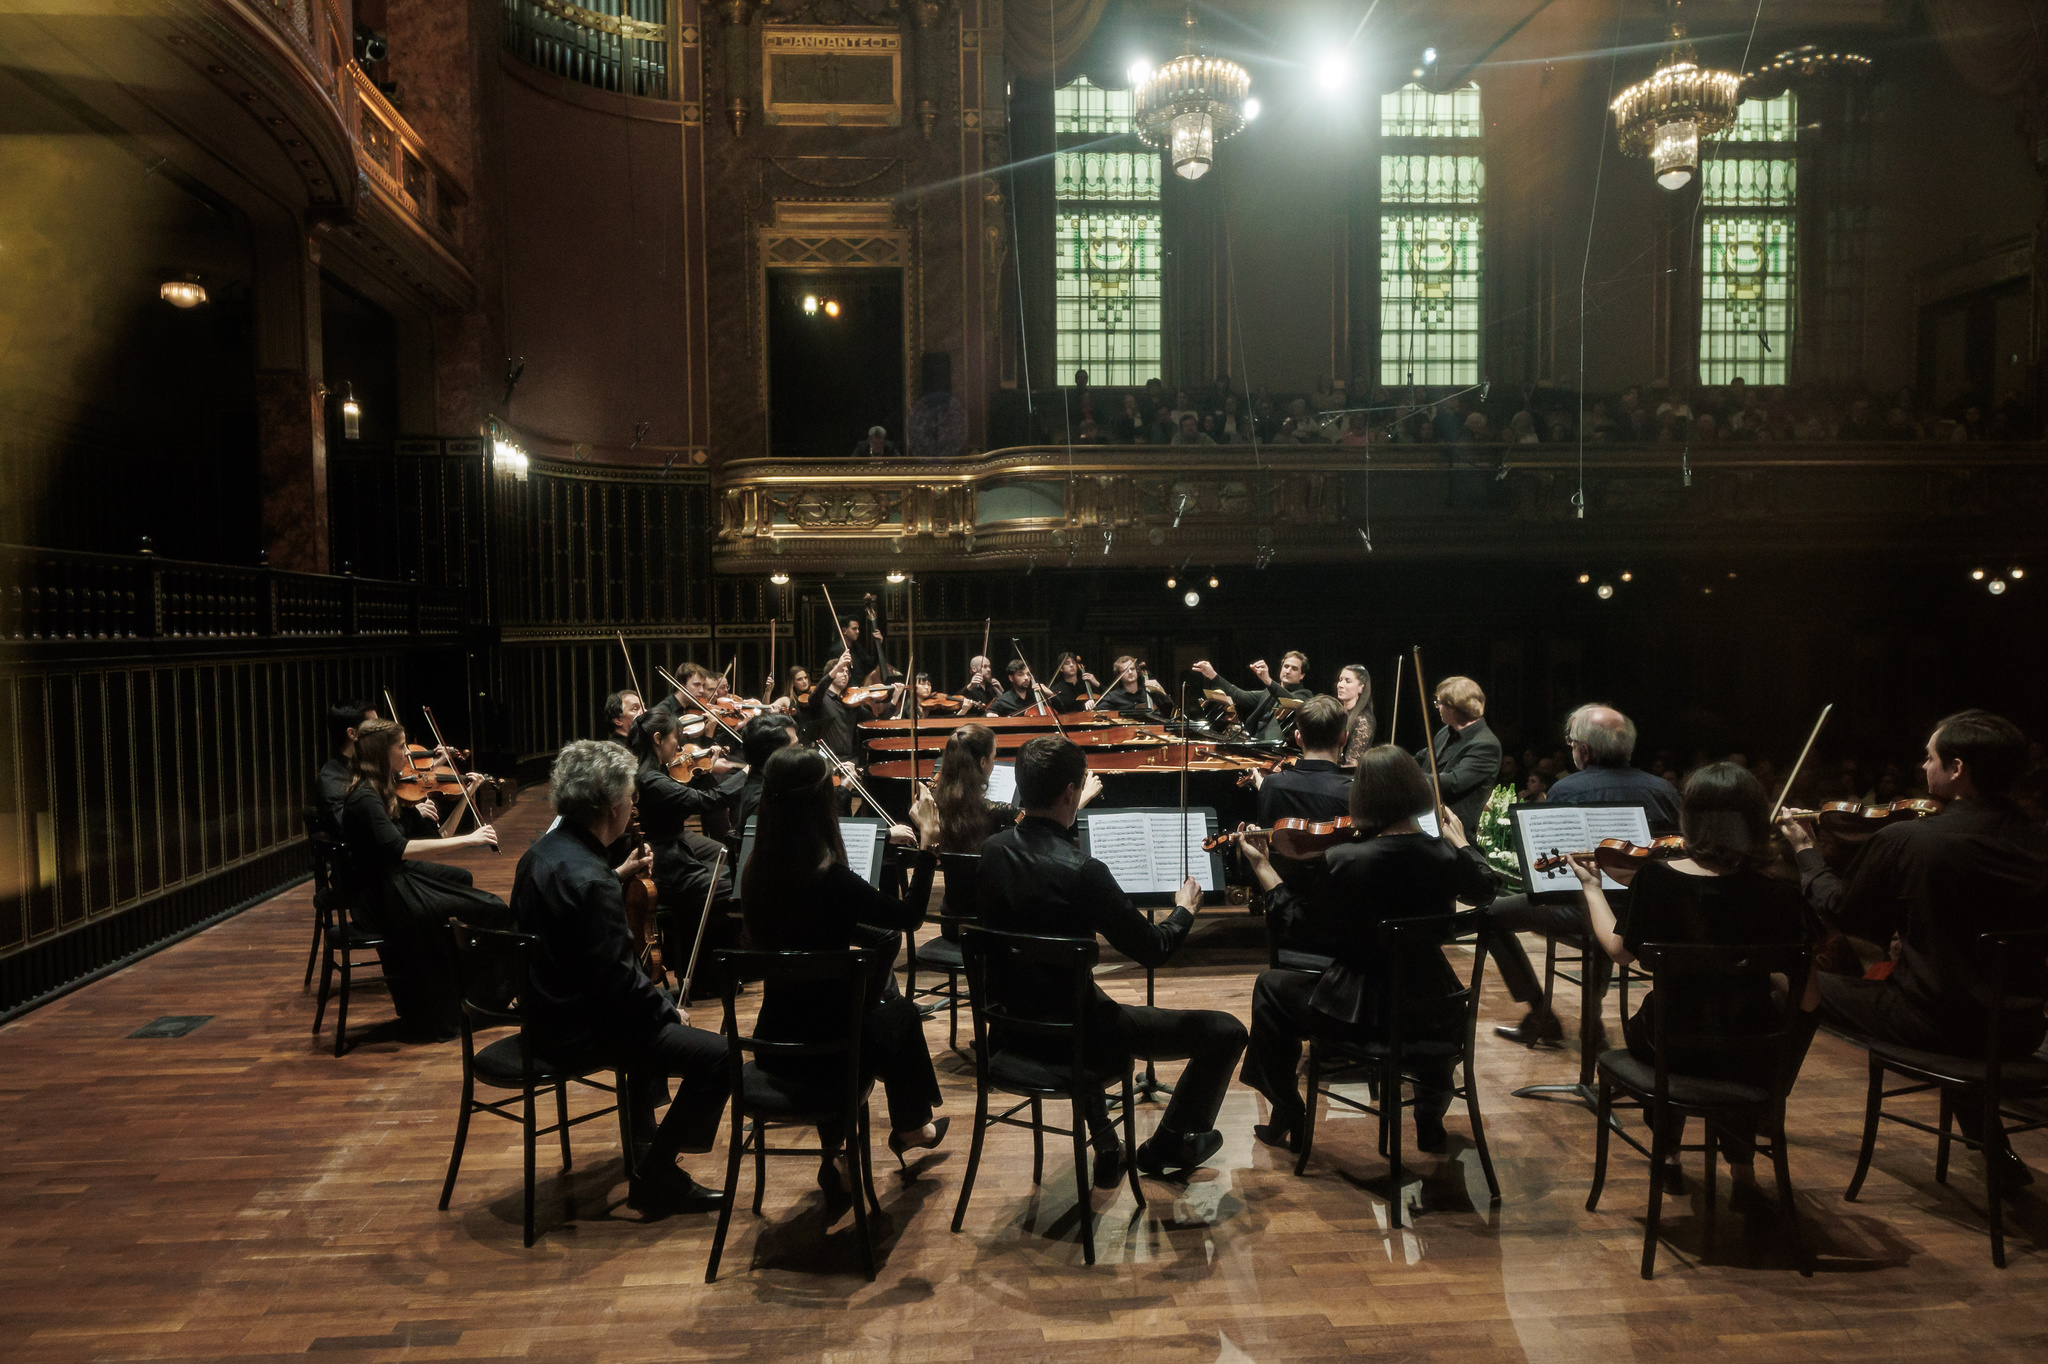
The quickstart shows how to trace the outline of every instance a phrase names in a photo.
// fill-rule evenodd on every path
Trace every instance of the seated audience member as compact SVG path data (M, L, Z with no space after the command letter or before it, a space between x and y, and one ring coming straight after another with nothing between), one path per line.
M743 872L742 891L747 943L751 949L776 952L872 949L875 972L863 986L862 1065L884 1085L892 1131L887 1143L894 1153L937 1147L949 1120L933 1122L932 1109L941 1099L917 1009L900 993L891 969L903 934L923 924L934 876L939 818L928 792L921 790L910 812L920 840L911 883L901 900L874 887L847 866L829 763L814 750L784 748L770 755L763 768L762 797L753 855ZM846 1018L847 1000L807 987L772 986L762 1003L758 1032L764 1039L790 1041L826 1040L840 1034ZM843 1197L860 1186L858 1176L843 1180L835 1161L847 1135L836 1122L819 1124L820 1144L827 1150L817 1180L829 1197ZM842 1058L796 1058L761 1061L762 1068L793 1078L844 1072Z
M399 1019L428 1036L443 1039L456 1035L461 1020L454 942L446 927L450 917L478 927L499 928L506 926L506 906L497 896L477 889L468 869L422 860L440 853L468 847L498 847L494 828L480 823L473 833L451 837L410 837L401 822L396 785L407 764L405 730L394 722L374 718L358 726L341 816L342 840L348 852L345 890L358 921L387 938L379 952Z
M532 844L517 866L510 909L520 931L538 937L525 1004L535 1049L560 1067L578 1070L614 1066L625 1070L635 1150L629 1162L629 1202L647 1211L712 1211L723 1203L722 1193L699 1186L674 1163L678 1153L711 1151L727 1097L726 1042L719 1034L688 1026L688 1012L674 1007L640 967L628 926L621 880L642 870L646 850L614 869L605 851L621 841L633 816L635 769L631 757L605 741L575 741L561 749L552 771L550 797L561 820ZM654 1117L671 1075L684 1083L657 1127Z
M870 427L866 439L853 448L850 458L900 458L900 452L895 443L887 440L885 427L878 425Z
M1389 962L1381 956L1378 929L1382 921L1450 914L1458 901L1484 905L1494 894L1494 880L1452 811L1439 807L1442 839L1424 833L1416 818L1430 809L1433 792L1426 776L1410 755L1386 744L1367 751L1357 766L1348 802L1358 840L1328 850L1326 886L1302 906L1257 846L1247 843L1247 857L1272 906L1304 916L1336 962L1320 975L1283 969L1264 971L1254 987L1251 1037L1241 1078L1272 1105L1268 1123L1254 1127L1256 1137L1268 1144L1298 1151L1306 1113L1297 1077L1302 1042L1317 1035L1362 1042L1392 1037L1385 1013ZM1423 944L1402 966L1406 990L1433 1006L1414 1011L1401 1023L1405 1035L1455 1041L1463 1029L1462 1011L1443 1007L1444 997L1460 989L1460 981L1437 944ZM1448 1060L1427 1063L1414 1102L1417 1145L1429 1153L1447 1149L1442 1119L1451 1099L1452 1065Z
M978 897L983 923L997 931L1090 940L1100 934L1114 948L1145 968L1162 965L1188 936L1202 892L1191 876L1176 893L1177 908L1165 921L1152 925L1117 884L1106 865L1081 853L1074 824L1089 778L1083 750L1064 738L1046 735L1026 742L1017 757L1018 796L1025 816L983 842ZM1089 1008L1090 1043L1105 1070L1128 1064L1131 1057L1189 1061L1155 1133L1134 1153L1139 1170L1157 1176L1198 1166L1222 1147L1215 1122L1246 1037L1243 1026L1229 1013L1119 1005L1097 987ZM1089 1102L1085 1119L1095 1147L1094 1182L1108 1189L1121 1177L1124 1154L1100 1094ZM1008 980L1003 985L1004 1002L1016 1008L1030 999L1059 999L1065 991L1058 981ZM990 1044L1002 1050L1006 1043L999 1032Z
M1982 1054L1992 1008L2006 1007L2002 1044L2008 1059L2029 1056L2043 1043L2048 967L2039 957L2009 960L2006 1001L1991 998L1990 966L1976 941L1981 933L2048 927L2048 830L2028 819L2010 797L2028 765L2026 736L2010 721L1982 710L1965 710L1941 720L1927 741L1923 770L1929 794L1948 803L1937 815L1885 827L1865 845L1839 878L1823 865L1809 830L1799 821L1783 825L1797 855L1809 899L1817 910L1851 934L1879 944L1900 936L1898 963L1888 978L1877 982L1830 974L1820 976L1820 1008L1826 1021L1846 1031L1922 1050L1969 1056ZM1957 1107L1957 1120L1972 1138L1980 1136L1981 1108L1966 1102ZM2008 1180L2024 1183L2032 1177L2007 1149Z
M1813 945L1806 908L1796 885L1764 874L1770 855L1770 798L1751 772L1724 761L1698 769L1686 782L1679 815L1687 855L1648 862L1631 876L1626 930L1619 927L1591 854L1572 856L1571 867L1580 881L1597 950L1617 965L1637 962L1645 944L1744 945ZM1760 1073L1752 1057L1730 1053L1673 1055L1670 1066L1678 1073L1790 1089L1813 1033L1814 976L1785 983L1786 997L1774 998L1769 980L1758 976L1747 991L1736 988L1663 1000L1650 991L1623 1027L1628 1051L1641 1062L1655 1064L1654 1011L1669 1007L1692 1024L1728 1034L1774 1031L1788 1008L1796 1016L1776 1073ZM1738 1130L1716 1120L1736 1183L1736 1205L1755 1195L1754 1130Z
M1576 771L1555 781L1546 792L1526 787L1520 798L1562 805L1636 805L1643 809L1653 837L1673 832L1679 823L1679 797L1670 782L1630 766L1637 735L1635 724L1618 710L1597 703L1579 707L1567 720L1566 733ZM1524 1018L1514 1028L1496 1028L1498 1035L1527 1044L1560 1040L1563 1034L1561 1022L1544 1008L1541 983L1516 933L1533 932L1548 938L1582 936L1586 925L1585 907L1578 902L1540 903L1523 894L1495 901L1489 912L1495 929L1490 948L1504 985L1513 999L1530 1007ZM1603 998L1612 972L1603 956L1595 953L1586 968L1594 973L1594 998Z

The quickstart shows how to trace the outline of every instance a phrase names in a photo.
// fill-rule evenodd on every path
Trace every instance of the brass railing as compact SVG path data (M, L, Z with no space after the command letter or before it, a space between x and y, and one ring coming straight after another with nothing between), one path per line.
M417 134L354 61L347 64L347 80L341 83L341 104L346 124L357 147L358 161L370 188L404 217L419 225L451 251L456 250L459 227L457 212L469 199Z
M505 47L530 64L576 82L604 90L655 99L674 99L671 69L671 21L667 0L591 0L585 5L566 0L502 0L502 40Z
M882 542L904 564L963 567L1090 557L1101 566L1259 561L1284 549L1292 559L1370 552L1410 556L1450 553L1505 556L1583 544L1588 536L1655 547L1675 535L1710 533L1728 542L1792 546L1818 533L1845 547L1886 544L1908 524L1929 545L1950 537L2032 544L2048 541L2048 446L2033 444L1590 446L1586 448L1496 446L1268 447L1255 458L1248 447L1024 447L943 465L898 461L730 461L721 469L715 564L728 572L824 567L866 543Z
M464 607L461 590L349 577L334 577L164 559L157 556L94 554L0 545L0 645L33 648L156 640L231 640L454 637L462 626Z

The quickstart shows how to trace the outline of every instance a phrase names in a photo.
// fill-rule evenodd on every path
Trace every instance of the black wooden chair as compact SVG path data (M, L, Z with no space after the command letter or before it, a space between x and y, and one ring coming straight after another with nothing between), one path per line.
M314 809L304 809L302 813L302 822L312 856L313 910L312 936L302 989L310 989L314 971L319 961L325 926L322 913L322 900L335 894L336 866L342 851L342 845L328 830L325 822Z
M1033 1135L1033 1184L1042 1183L1044 1134L1069 1135L1073 1145L1079 1231L1086 1264L1096 1263L1086 1108L1110 1084L1121 1084L1124 1155L1129 1184L1140 1209L1146 1205L1137 1169L1131 1060L1106 1070L1089 1064L1089 1013L1093 998L1093 969L1101 955L1097 941L1012 934L970 925L963 929L962 944L969 984L976 1072L976 1112L968 1162L952 1226L955 1234L962 1230L988 1128L1000 1124L1027 1128ZM1061 989L1028 1002L1011 998L1020 971L1028 979L1061 977ZM1047 1097L1069 1101L1072 1127L1063 1130L1045 1124L1042 1105ZM991 1093L1017 1096L1022 1101L991 1117L989 1110ZM1038 1055L992 1049L991 1034L1007 1046L1029 1041ZM1038 1060L1064 1052L1063 1061ZM1015 1116L1028 1106L1030 1119Z
M1645 944L1640 959L1649 969L1658 1004L1653 1013L1654 1063L1643 1062L1626 1049L1611 1049L1598 1057L1596 1164L1586 1210L1595 1210L1605 1182L1616 1090L1627 1097L1622 1106L1645 1111L1651 1126L1649 1200L1640 1276L1652 1279L1667 1169L1683 1150L1703 1152L1704 1242L1712 1244L1718 1160L1727 1137L1719 1130L1734 1119L1753 1132L1772 1160L1778 1198L1803 1274L1810 1277L1814 1266L1800 1229L1789 1172L1784 1124L1785 1099L1797 1072L1781 1064L1786 1048L1795 1044L1797 1006L1788 998L1768 1026L1732 1024L1710 1016L1683 1017L1692 1010L1672 1006L1672 1002L1768 991L1774 974L1796 992L1807 977L1812 952L1800 945ZM1744 1069L1774 1079L1764 1084L1674 1072L1669 1061L1676 1054L1745 1057ZM1697 1117L1706 1129L1700 1146L1684 1145L1684 1126ZM1622 1140L1642 1152L1642 1145L1622 1131ZM1626 1018L1626 981L1621 1004Z
M949 1048L959 1051L959 1004L969 996L964 981L966 969L959 937L962 927L979 922L976 882L980 860L979 854L939 853L939 862L944 881L945 909L938 917L941 935L920 944L912 938L908 953L905 993L913 1002L923 997L945 1003L949 1014ZM916 985L920 968L943 978L943 982L922 987Z
M1305 974L1320 975L1334 965L1334 959L1289 939L1287 923L1268 906L1261 916L1267 933L1268 969L1297 971ZM1305 883L1301 878L1326 877L1326 867L1318 864L1321 859L1289 859L1274 855L1273 864L1290 887L1303 888Z
M308 836L314 851L315 949L320 958L321 969L312 1034L319 1036L329 998L334 998L338 1012L333 1054L340 1058L347 1050L346 1024L353 989L359 984L373 984L386 981L381 954L386 938L353 922L349 855L345 845L314 826L314 817L307 815ZM367 953L376 958L375 974L365 976L355 957Z
M777 1127L816 1127L836 1122L845 1136L850 1169L861 1187L852 1193L857 1237L865 1276L872 1282L877 1274L868 1213L880 1211L872 1180L868 1101L875 1081L861 1072L862 1021L873 979L884 966L875 952L854 950L789 952L721 950L712 957L723 1000L723 1031L728 1043L731 1129L723 1203L704 1279L714 1283L730 1224L743 1158L750 1151L755 1157L754 1213L762 1212L768 1156L829 1156L821 1135L819 1147L769 1148L766 1133ZM764 1001L783 991L843 992L848 1006L845 1024L835 1035L817 1040L779 1041L740 1032L736 1016L736 996L745 981L760 981ZM765 1071L758 1062L765 1059L784 1064Z
M1379 926L1379 952L1389 971L1384 996L1385 1018L1398 1020L1410 1017L1425 1000L1413 998L1403 968L1404 955L1423 945L1439 947L1459 938L1473 942L1472 973L1463 988L1440 997L1445 1012L1455 1007L1461 1020L1457 1041L1405 1036L1402 1027L1388 1028L1388 1039L1364 1041L1318 1034L1308 1040L1307 1105L1295 1175L1304 1174L1312 1152L1319 1097L1379 1118L1379 1148L1389 1161L1391 1225L1401 1227L1403 1174L1401 1110L1415 1103L1404 1095L1418 1082L1418 1062L1447 1061L1463 1071L1463 1083L1453 1085L1452 1096L1465 1101L1473 1138L1493 1204L1501 1202L1501 1192L1486 1140L1476 1084L1475 1041L1479 998L1492 926L1483 909L1454 914L1385 921ZM1336 1092L1334 1084L1365 1079L1373 1087L1367 1103Z
M458 986L461 998L462 1093L453 1148L438 1207L449 1208L473 1113L487 1113L522 1125L524 1143L524 1245L535 1243L536 1138L558 1132L564 1173L571 1168L570 1127L617 1113L622 1149L630 1169L633 1148L625 1074L616 1071L611 1085L587 1078L608 1065L568 1071L535 1054L526 1029L526 1016L517 1003L498 1004L508 982L521 998L526 992L529 956L538 942L528 935L468 926L450 919L457 946ZM613 1104L569 1117L566 1087L572 1082L613 1096ZM555 1093L556 1122L540 1127L536 1113L536 1094L549 1088ZM475 1033L500 1028L517 1030L478 1048ZM512 1092L495 1101L476 1098L477 1085Z
M2002 1166L2010 1135L2048 1126L2048 1120L2007 1110L2006 1101L2039 1096L2048 1091L2048 1064L2034 1058L2016 1059L2003 1056L2003 1030L2016 1002L2038 1020L2041 1001L2008 998L2011 962L2048 958L2048 931L1987 933L1979 937L1979 952L1989 965L1983 977L1991 981L1990 999L2006 1001L2006 1008L1990 1008L1985 1052L1980 1056L1960 1056L1921 1051L1854 1034L1841 1035L1868 1052L1870 1077L1864 1129L1857 1167L1843 1198L1855 1200L1869 1170L1881 1118L1937 1136L1935 1180L1946 1185L1951 1143L1956 1140L1985 1154L1987 1215L1994 1267L2006 1267L2002 1202L2007 1193ZM1939 1127L1883 1110L1883 1100L1933 1089L1940 1090ZM1975 1139L1952 1132L1957 1107L1967 1102L1980 1105L1983 1137ZM1887 1072L1909 1081L1898 1089L1884 1089Z

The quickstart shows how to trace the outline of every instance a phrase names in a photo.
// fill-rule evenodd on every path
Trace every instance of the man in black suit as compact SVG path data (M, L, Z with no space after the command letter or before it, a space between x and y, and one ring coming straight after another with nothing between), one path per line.
M1348 816L1352 775L1340 762L1349 722L1349 714L1334 696L1318 695L1305 702L1296 714L1294 734L1304 753L1290 766L1259 776L1258 819L1260 827L1273 828L1277 819L1298 818L1318 823ZM1267 899L1268 929L1279 964L1290 969L1326 970L1333 952L1330 944L1312 928L1310 910L1327 891L1327 864L1322 852L1309 857L1288 856L1284 838L1271 849L1271 865L1294 895Z
M1566 735L1577 771L1555 782L1545 799L1548 804L1572 806L1639 805L1654 837L1678 831L1680 797L1669 782L1630 765L1638 734L1634 722L1613 707L1595 703L1577 708L1567 720ZM1488 909L1495 931L1491 937L1491 950L1502 982L1513 999L1528 1006L1524 1017L1515 1027L1496 1027L1497 1035L1529 1045L1563 1039L1562 1023L1544 1006L1542 985L1516 933L1526 932L1585 943L1587 924L1584 897L1575 891L1566 899L1539 903L1526 894L1500 898ZM1604 998L1613 968L1605 953L1596 949L1585 953L1594 999ZM1626 916L1629 895L1625 888L1608 895L1618 916Z
M1470 677L1454 676L1441 679L1433 694L1442 726L1434 736L1435 770L1440 786L1441 803L1452 810L1466 829L1476 831L1479 815L1491 794L1500 769L1501 745L1484 720L1485 696L1478 684ZM1413 756L1426 773L1432 770L1428 750L1417 750Z
M728 1096L725 1038L694 1027L640 969L629 930L620 878L645 870L646 849L615 869L605 854L621 840L633 814L635 765L629 753L609 742L584 740L567 744L556 757L550 795L561 820L531 846L518 865L510 905L520 930L540 939L524 1000L536 1052L566 1069L623 1068L627 1073L628 1103L636 1140L650 1143L630 1163L629 1202L648 1211L712 1211L723 1205L722 1193L698 1185L674 1163L678 1152L709 1152ZM684 1082L657 1129L653 1114L671 1075Z
M1084 752L1064 737L1046 736L1029 740L1017 754L1017 795L1024 812L1017 824L984 840L977 883L980 913L986 926L997 931L1090 940L1099 935L1140 966L1156 967L1167 960L1189 934L1202 891L1191 876L1177 892L1175 910L1163 923L1150 924L1102 863L1081 853L1074 824L1088 776ZM1130 1057L1189 1061L1154 1135L1134 1154L1139 1169L1156 1176L1197 1167L1219 1150L1223 1140L1214 1126L1233 1071L1246 1045L1247 1031L1234 1016L1219 1011L1175 1010L1118 1004L1096 987L1089 1007L1091 1044L1107 1068L1128 1063ZM1114 1187L1121 1173L1123 1152L1098 1091L1086 1114L1095 1149L1094 1180L1098 1188ZM1010 1003L1063 998L1062 981L1004 980L1001 992Z
M1256 691L1239 688L1218 674L1215 668L1205 660L1192 664L1193 670L1212 682L1230 698L1237 711L1241 726L1257 740L1280 741L1293 717L1294 706L1282 707L1281 701L1304 702L1314 693L1301 683L1306 667L1305 654L1291 650L1282 655L1279 678L1274 680L1264 659L1253 662L1249 669L1264 689Z

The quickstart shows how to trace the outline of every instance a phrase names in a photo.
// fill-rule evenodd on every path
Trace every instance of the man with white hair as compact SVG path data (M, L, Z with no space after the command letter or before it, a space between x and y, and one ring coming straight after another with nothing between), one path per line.
M1630 765L1638 733L1635 724L1620 711L1598 702L1577 708L1567 720L1566 735L1577 770L1554 783L1546 798L1547 803L1571 806L1640 805L1654 836L1677 831L1680 799L1672 783ZM1585 943L1586 918L1583 897L1576 895L1557 903L1537 903L1525 894L1498 899L1488 910L1495 931L1489 940L1502 982L1514 999L1530 1007L1517 1026L1495 1028L1498 1035L1530 1045L1563 1038L1562 1024L1545 1006L1541 982L1515 933L1531 931L1547 938ZM1595 948L1585 953L1596 999L1604 997L1612 967L1604 953ZM1620 913L1627 891L1616 891L1610 897Z
M510 905L519 930L539 938L525 1000L530 1035L539 1054L569 1070L620 1068L627 1073L627 1097L638 1153L629 1153L629 1202L651 1213L715 1211L723 1204L722 1192L697 1185L674 1161L678 1153L711 1151L728 1095L726 1041L721 1035L688 1026L688 1012L673 1005L640 968L626 917L622 880L645 870L650 855L643 846L621 867L612 867L605 852L623 837L634 812L635 764L629 752L609 742L582 740L563 746L553 766L551 796L560 820L528 849L517 867ZM680 1077L682 1087L657 1128L653 1110L664 1099L669 1076Z
M885 458L892 459L900 457L900 451L894 443L887 440L885 426L875 425L869 428L866 439L855 446L850 457L855 458Z

